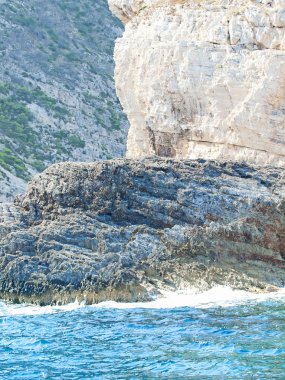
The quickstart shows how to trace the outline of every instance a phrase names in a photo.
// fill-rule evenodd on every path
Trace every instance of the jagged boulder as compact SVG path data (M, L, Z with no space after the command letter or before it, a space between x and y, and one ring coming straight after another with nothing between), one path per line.
M61 303L84 299L89 303L109 299L130 301L150 299L154 295L159 295L162 289L175 290L187 287L206 289L217 284L229 285L235 288L256 291L270 290L285 284L285 183L284 170L269 167L263 168L233 163L220 163L213 161L180 161L160 159L132 160L122 159L88 164L65 163L52 166L30 183L26 194L10 205L0 207L0 297L16 301L30 301L42 304Z

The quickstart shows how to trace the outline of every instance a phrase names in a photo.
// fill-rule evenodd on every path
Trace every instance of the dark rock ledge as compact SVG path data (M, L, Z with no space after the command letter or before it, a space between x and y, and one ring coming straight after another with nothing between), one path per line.
M122 159L89 164L77 163L66 163L53 165L31 182L27 192L23 197L16 199L15 205L0 205L0 297L15 302L32 302L41 304L64 303L84 299L89 303L110 299L122 301L147 300L164 288L171 290L191 286L206 289L216 284L230 285L235 288L253 291L270 291L285 284L285 181L284 170L270 167L262 168L233 163L220 163L213 161L178 161L159 159L147 159L140 161Z

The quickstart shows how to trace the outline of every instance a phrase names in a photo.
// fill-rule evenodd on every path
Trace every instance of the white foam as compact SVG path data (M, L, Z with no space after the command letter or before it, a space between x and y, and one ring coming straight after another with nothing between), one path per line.
M108 301L90 306L85 306L84 302L82 303L75 302L64 306L46 306L42 307L31 305L13 305L0 302L0 317L49 314L56 313L68 312L83 308L90 308L97 309L101 308L132 309L169 309L183 307L203 308L226 307L250 304L258 303L272 300L285 302L285 290L284 288L272 293L265 293L257 294L239 290L234 290L229 287L218 286L206 291L199 293L196 289L191 289L175 292L164 292L163 296L152 301L148 302L126 303L120 303L113 301Z
M24 304L18 304L16 305L12 304L8 304L4 302L0 302L0 317L15 316L34 315L49 314L63 312L69 312L85 306L84 302L80 304L77 302L72 303L62 306L44 306L42 307L34 305Z
M196 289L191 289L175 292L165 292L162 297L149 302L127 303L119 303L112 301L103 302L97 305L93 305L93 307L120 308L124 308L128 309L133 308L143 308L166 309L182 307L207 308L216 307L226 307L251 303L263 302L267 300L285 300L285 289L281 289L273 293L265 293L257 294L239 290L233 290L231 287L217 286L209 290L199 293Z

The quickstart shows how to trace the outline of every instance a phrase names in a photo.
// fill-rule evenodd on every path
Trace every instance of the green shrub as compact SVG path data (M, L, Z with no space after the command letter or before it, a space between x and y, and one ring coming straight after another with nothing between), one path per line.
M25 179L29 178L27 170L25 166L25 164L22 159L19 158L12 150L8 148L5 148L0 151L0 165L5 169L9 171L14 170L16 175L21 178Z
M84 148L85 146L85 142L77 135L70 135L67 140L67 143L73 147L76 148Z

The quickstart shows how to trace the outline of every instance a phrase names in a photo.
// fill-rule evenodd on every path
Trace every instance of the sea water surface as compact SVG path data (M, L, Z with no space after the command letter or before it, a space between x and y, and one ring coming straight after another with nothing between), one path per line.
M234 291L229 288L217 287L200 295L192 291L176 294L166 294L164 298L148 303L122 304L107 302L92 306L80 305L76 303L61 307L37 307L29 305L11 305L0 301L0 379L18 380L25 379L217 379L285 379L285 291L264 295L254 295L241 291Z

